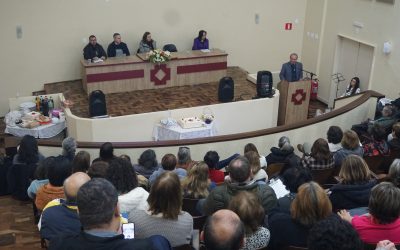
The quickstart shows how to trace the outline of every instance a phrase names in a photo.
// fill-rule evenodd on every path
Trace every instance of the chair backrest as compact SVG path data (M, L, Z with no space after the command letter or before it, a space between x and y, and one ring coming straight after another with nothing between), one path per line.
M319 170L315 169L311 170L311 173L313 180L322 186L322 185L327 184L333 179L333 174L335 170L335 168L328 168L330 169L325 169Z
M206 221L208 216L204 215L205 216L194 216L193 219L193 229L196 230L202 230L204 225Z
M35 170L36 170L37 164L13 164L9 169L7 175L8 190L12 195L14 197L19 200L29 200L29 198L27 194L27 189L32 181Z
M385 156L365 156L363 157L369 168L372 172L376 174L380 174L384 172L383 168L384 168Z
M166 44L165 46L164 44L163 50L165 51L174 52L178 52L176 46L173 44Z
M182 210L187 212L193 216L200 216L201 214L197 211L196 207L199 200L200 199L183 198L182 206Z
M92 92L91 92L89 96L89 116L91 117L102 116L107 115L106 101L104 93L100 90L96 90Z
M267 174L269 179L271 179L279 175L281 172L284 166L284 163L275 163L268 165L266 169Z

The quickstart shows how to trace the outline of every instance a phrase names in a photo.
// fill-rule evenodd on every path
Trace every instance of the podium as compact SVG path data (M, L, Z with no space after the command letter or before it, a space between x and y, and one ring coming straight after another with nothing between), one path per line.
M310 80L301 80L296 82L292 82L282 81L278 83L277 87L280 92L279 108L278 119L278 125L286 125L302 121L307 119L311 90L311 84Z

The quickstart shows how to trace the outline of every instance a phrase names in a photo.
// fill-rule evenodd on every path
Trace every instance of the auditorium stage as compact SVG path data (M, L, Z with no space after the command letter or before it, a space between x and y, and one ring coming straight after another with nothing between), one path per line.
M218 82L207 83L194 85L147 90L140 90L123 93L107 94L106 97L108 114L112 116L122 116L126 115L160 111L214 104L218 104ZM72 100L75 104L71 109L73 114L80 117L88 117L88 97L83 89L81 80L45 84L44 88L47 94L56 93L63 93L66 99ZM227 71L227 75L233 78L235 85L235 100L250 100L256 93L256 89L254 84L245 79L248 72L238 67L228 67Z

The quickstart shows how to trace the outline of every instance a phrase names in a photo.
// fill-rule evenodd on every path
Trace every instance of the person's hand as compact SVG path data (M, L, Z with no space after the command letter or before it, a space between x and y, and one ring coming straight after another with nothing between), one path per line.
M342 219L350 223L351 223L352 219L352 217L348 211L344 209L342 210L341 210L337 213L341 218Z
M384 241L380 241L377 243L376 250L396 250L395 244L392 242L388 240L382 240Z

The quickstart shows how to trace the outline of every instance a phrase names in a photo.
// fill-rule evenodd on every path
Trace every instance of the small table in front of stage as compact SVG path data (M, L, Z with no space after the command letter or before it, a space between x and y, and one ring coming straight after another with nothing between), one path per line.
M5 132L11 134L15 136L22 137L26 135L30 135L36 138L50 138L55 136L63 131L66 127L66 123L67 122L64 121L53 124L54 123L39 126L35 128L30 129L28 128L23 128L16 126L13 127L9 126L6 127Z
M218 133L217 132L215 126L215 120L210 124L206 124L205 126L196 128L185 129L178 125L167 127L160 124L155 125L153 132L153 138L155 141L170 140L192 139L196 138L200 138L214 136Z

